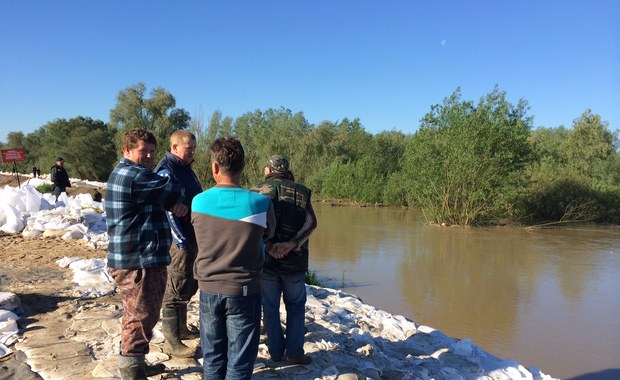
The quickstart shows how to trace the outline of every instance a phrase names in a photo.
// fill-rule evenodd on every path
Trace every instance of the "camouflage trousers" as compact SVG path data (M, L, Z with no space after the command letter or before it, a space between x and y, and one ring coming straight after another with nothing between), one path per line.
M153 334L153 330L159 319L167 275L167 266L133 270L128 270L108 268L108 272L114 280L121 294L124 311L122 319L120 354L124 356L140 356L149 353L149 343Z
M173 243L170 250L171 262L168 268L168 277L162 305L167 308L172 308L182 305L187 305L192 296L198 291L198 284L193 275L193 268L196 258L198 249L195 240L193 243L189 243L186 248L182 249Z

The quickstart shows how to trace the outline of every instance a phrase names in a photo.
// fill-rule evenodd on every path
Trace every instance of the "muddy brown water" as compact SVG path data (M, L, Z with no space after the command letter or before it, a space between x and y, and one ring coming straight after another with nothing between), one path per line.
M563 379L584 375L596 378L596 373L620 374L620 227L587 225L540 229L513 227L479 228L441 227L427 225L419 211L387 208L334 207L316 204L319 226L310 241L311 270L317 273L322 285L358 295L367 303L395 314L400 314L457 338L471 338L475 344L497 357L516 360L527 367L536 366L546 373Z

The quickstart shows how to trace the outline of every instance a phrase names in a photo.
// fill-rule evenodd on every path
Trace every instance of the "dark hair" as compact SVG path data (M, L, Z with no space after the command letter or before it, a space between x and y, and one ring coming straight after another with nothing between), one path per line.
M139 141L143 141L143 142L157 146L157 142L155 136L150 132L146 130L133 128L129 130L124 134L122 142L122 152L126 149L131 150L136 147Z
M238 174L243 170L245 163L244 150L240 141L233 137L221 137L213 142L210 149L211 153L211 160L218 164L223 174L230 175Z

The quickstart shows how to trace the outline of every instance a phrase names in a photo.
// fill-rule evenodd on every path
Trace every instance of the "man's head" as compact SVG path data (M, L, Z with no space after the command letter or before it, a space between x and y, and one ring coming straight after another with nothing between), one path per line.
M289 170L289 163L286 157L279 155L274 155L270 157L265 165L265 174L269 174L273 172L278 173L287 173Z
M242 172L245 163L244 150L240 141L232 137L222 137L214 141L210 148L212 165L217 165L217 171L226 176L234 176ZM216 174L214 169L214 175Z
M59 166L64 166L64 159L61 157L57 157L56 160L56 165Z
M151 132L141 129L130 129L125 134L122 141L122 151L125 158L150 169L152 167L157 147L157 142L155 137Z
M196 138L194 134L189 131L185 130L177 130L171 135L170 142L170 152L177 157L182 160L185 165L190 165L194 161L194 157L196 148Z

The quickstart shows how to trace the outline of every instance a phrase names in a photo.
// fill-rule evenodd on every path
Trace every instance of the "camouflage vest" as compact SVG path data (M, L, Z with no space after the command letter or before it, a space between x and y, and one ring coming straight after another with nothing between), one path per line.
M259 184L252 189L270 198L272 201L277 222L275 234L270 241L274 243L281 242L286 242L293 238L302 227L306 221L307 209L310 203L311 191L302 185L284 178L280 175L275 173L268 176L265 181ZM280 273L291 273L306 272L308 269L308 260L309 254L307 240L300 248L300 250L291 251L286 257L278 260L272 258L267 254L265 259L264 270Z

